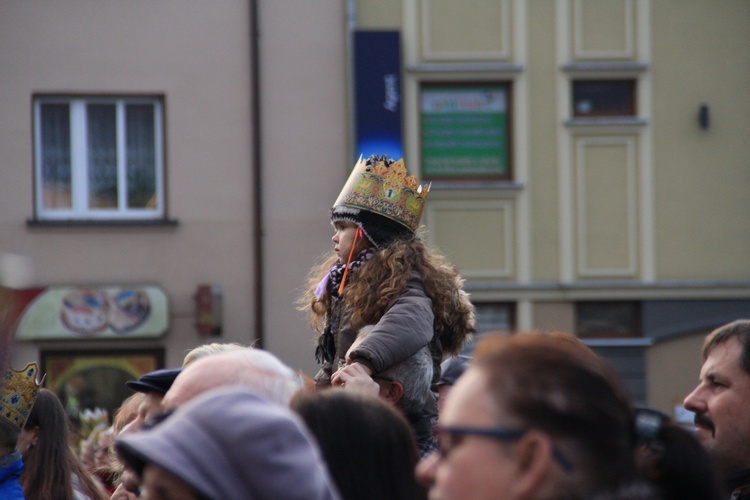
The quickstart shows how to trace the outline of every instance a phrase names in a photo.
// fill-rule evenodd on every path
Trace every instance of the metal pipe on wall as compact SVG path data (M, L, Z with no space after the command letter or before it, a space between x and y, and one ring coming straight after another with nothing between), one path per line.
M262 348L264 340L264 286L263 265L264 261L263 246L263 202L261 194L262 170L260 91L260 63L259 48L260 40L258 14L258 0L249 0L250 36L251 100L251 126L252 130L251 149L251 175L253 186L252 192L253 199L251 203L253 226L253 245L254 301L253 311L255 316L254 327L256 341L255 346Z

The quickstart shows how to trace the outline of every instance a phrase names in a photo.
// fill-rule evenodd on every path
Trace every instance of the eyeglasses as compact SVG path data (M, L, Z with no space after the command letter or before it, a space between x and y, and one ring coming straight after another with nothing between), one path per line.
M463 437L468 436L476 436L494 439L501 441L512 442L521 439L528 431L528 429L489 428L451 426L444 426L438 425L435 430L438 452L441 458L445 458L451 451L455 447L459 445ZM567 472L573 471L573 463L555 447L552 454L562 468Z

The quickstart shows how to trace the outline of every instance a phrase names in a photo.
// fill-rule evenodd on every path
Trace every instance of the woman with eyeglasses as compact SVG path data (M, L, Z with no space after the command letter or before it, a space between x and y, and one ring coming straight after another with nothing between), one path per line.
M430 498L461 499L485 499L590 498L598 494L608 498L652 498L648 487L637 482L632 427L634 411L617 379L600 358L573 336L559 333L524 333L508 337L488 336L479 341L474 351L471 365L453 388L440 419L438 431L439 451L421 462L417 468L417 477L430 488Z
M721 498L715 472L707 454L694 439L664 416L647 409L635 411L620 380L603 360L573 335L557 332L530 332L508 337L489 335L478 342L469 368L459 379L448 398L437 430L439 451L421 462L417 468L417 476L430 490L430 498L449 499L580 499L615 500L693 498L704 500Z

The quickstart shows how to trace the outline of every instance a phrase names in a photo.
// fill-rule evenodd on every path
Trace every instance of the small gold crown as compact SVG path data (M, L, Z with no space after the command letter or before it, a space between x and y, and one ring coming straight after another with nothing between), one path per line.
M333 207L346 207L354 209L364 209L387 217L403 225L414 232L418 229L421 215L431 185L419 185L416 175L409 175L402 158L388 165L383 159L379 159L369 164L360 157Z
M41 383L37 383L38 368L36 363L29 363L22 371L15 371L8 364L2 376L0 391L0 417L4 419L18 429L22 429L35 402Z

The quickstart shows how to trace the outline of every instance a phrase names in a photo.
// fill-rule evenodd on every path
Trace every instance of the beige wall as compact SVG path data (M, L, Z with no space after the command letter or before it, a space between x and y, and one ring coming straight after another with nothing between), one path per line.
M750 3L730 0L706 1L652 1L654 96L654 161L655 167L657 269L660 279L749 279L750 226L741 221L746 218L748 178L750 173L750 148L748 144L748 117L750 113L750 68L747 63L750 44ZM697 122L698 108L703 103L710 105L711 123L709 130L700 130Z
M303 0L276 0L259 4L263 35L261 40L263 137L264 262L265 301L264 314L266 347L294 366L315 374L314 337L304 314L295 310L295 300L304 287L309 269L321 256L332 251L332 230L328 213L354 164L347 161L346 89L344 11L344 2L329 0L310 2Z
M748 225L726 223L744 213L743 191L750 162L750 151L744 144L750 99L744 90L750 83L750 73L742 63L750 36L746 28L749 4L723 1L719 10L708 0L681 2L617 1L605 3L579 0L470 3L455 11L451 3L408 0L386 4L367 0L357 2L360 27L395 27L400 19L406 60L405 89L407 156L413 165L418 163L417 82L440 80L497 80L514 82L514 167L524 189L513 195L496 188L490 197L516 198L511 247L517 250L511 271L501 273L515 281L585 281L736 280L750 277ZM570 118L568 85L571 78L637 78L640 124L572 127L563 123ZM697 121L698 106L705 101L711 106L712 126L707 132L699 129ZM442 225L446 235L482 232L472 219L462 219L457 229ZM610 64L611 70L567 72L562 66L569 64ZM455 69L424 71L409 66L433 63L456 64ZM495 64L496 69L474 72L468 67L473 63ZM521 74L502 70L503 63L521 65ZM482 261L483 245L474 246L475 260ZM458 260L469 260L463 252L446 251ZM523 263L524 249L530 251L530 263ZM441 242L441 231L433 231L434 242ZM472 35L458 40L455 35L468 32ZM494 29L481 29L489 22Z
M402 0L360 0L355 3L354 9L356 10L356 24L359 29L400 29L402 25L402 18L403 4Z
M425 213L431 241L461 266L476 300L507 300L517 302L517 327L574 330L576 300L631 300L748 298L750 227L745 223L750 152L747 143L750 108L750 71L745 63L750 45L750 3L727 0L628 0L601 2L594 0L511 0L489 3L412 0L383 4L375 0L359 0L357 21L361 27L401 28L405 59L406 156L417 170L419 157L418 84L422 81L513 81L513 162L521 189L446 187L433 191ZM570 80L577 78L635 78L638 83L638 119L619 123L570 123ZM701 335L659 343L647 351L648 402L671 413L674 400L692 388L699 367L698 354ZM711 107L711 127L704 132L697 124L698 107L705 102ZM401 16L384 11L401 8ZM696 364L674 362L694 358Z
M533 320L534 328L545 331L554 331L571 332L575 331L575 311L571 302L535 302L533 309Z
M168 365L179 365L186 350L206 340L197 336L193 327L195 286L203 282L222 286L224 297L224 340L248 343L256 339L254 309L253 240L251 154L251 86L249 1L235 0L212 2L186 0L110 2L71 0L60 2L8 1L0 2L0 117L0 180L0 251L28 255L34 263L35 285L152 283L164 288L171 303L170 331L163 339L141 342L126 341L25 344L18 347L18 358L33 359L39 348L92 348L166 346ZM262 41L260 45L264 225L266 345L290 364L314 373L312 335L303 315L294 309L294 299L312 261L331 246L327 211L346 177L345 89L343 7L340 1L279 1L259 3ZM33 92L115 93L164 93L168 214L180 223L175 227L27 227L24 222L32 217L31 98Z
M556 67L555 60L555 3L542 0L527 2L529 22L528 49L528 75L530 99L529 122L530 126L529 143L531 214L532 225L531 229L532 267L533 280L540 282L555 282L559 276L559 201L556 153L557 149L557 129L559 125L553 118L556 107L555 82Z
M3 208L0 223L2 250L26 254L33 259L37 284L154 283L164 288L172 304L172 324L166 339L168 364L178 363L184 350L200 341L192 328L193 294L198 283L217 283L224 288L227 338L246 341L251 339L252 312L249 308L252 273L248 265L250 249L250 138L248 9L245 2L96 2L83 0L60 2L3 2L0 8L0 53L9 59L2 62L0 107L3 172L12 171L12 179L0 183ZM32 217L31 93L156 93L165 95L165 128L168 216L180 221L176 228L27 228L23 222Z
M721 280L750 280L750 228L746 223L746 193L750 151L747 147L750 75L747 65L749 4L732 0L596 1L503 0L494 4L473 0L455 9L455 2L415 0L355 1L359 27L401 29L405 66L403 96L407 167L418 170L418 83L429 80L513 81L513 156L518 185L477 189L435 189L425 215L431 240L467 269L468 282L484 300L518 301L519 328L557 326L558 316L572 327L569 304L577 300L658 298L705 298L700 283L712 286L712 298L747 297L742 288L721 287ZM251 342L255 337L253 254L251 88L249 0L163 0L34 2L5 0L0 3L0 250L28 255L34 261L36 284L151 282L165 289L173 307L169 335L149 344L166 345L168 364L178 364L185 350L203 341L193 331L193 293L200 282L222 285L225 301L225 341ZM292 365L314 373L313 336L302 313L293 308L311 265L331 247L327 212L350 170L347 74L346 2L338 0L259 2L263 259L265 345ZM27 227L25 221L32 216L31 97L34 92L160 93L165 95L168 210L177 227ZM645 122L624 128L569 127L567 63L602 60L596 50L628 52L620 59L646 66L632 71L642 84L638 102ZM634 153L634 199L623 198L627 152ZM623 210L632 210L635 232L625 235L607 226L610 220L625 222ZM701 132L695 116L702 101L711 105L711 129ZM413 69L420 63L455 63L459 69L440 72ZM595 281L602 285L570 291L544 284ZM614 175L577 168L581 158L600 163ZM698 280L689 288L657 286L661 280ZM582 240L576 221L583 215L595 231ZM77 342L81 348L134 345L124 341L109 343ZM618 273L580 273L587 265L599 270L615 267ZM40 345L24 345L21 354L33 358ZM577 214L583 194L594 209ZM469 64L493 64L491 71L472 71ZM619 208L609 214L609 188ZM593 261L579 260L582 242ZM582 47L576 47L576 30L584 35ZM598 141L614 139L614 150ZM72 347L58 342L44 347ZM459 210L476 216L456 217Z

